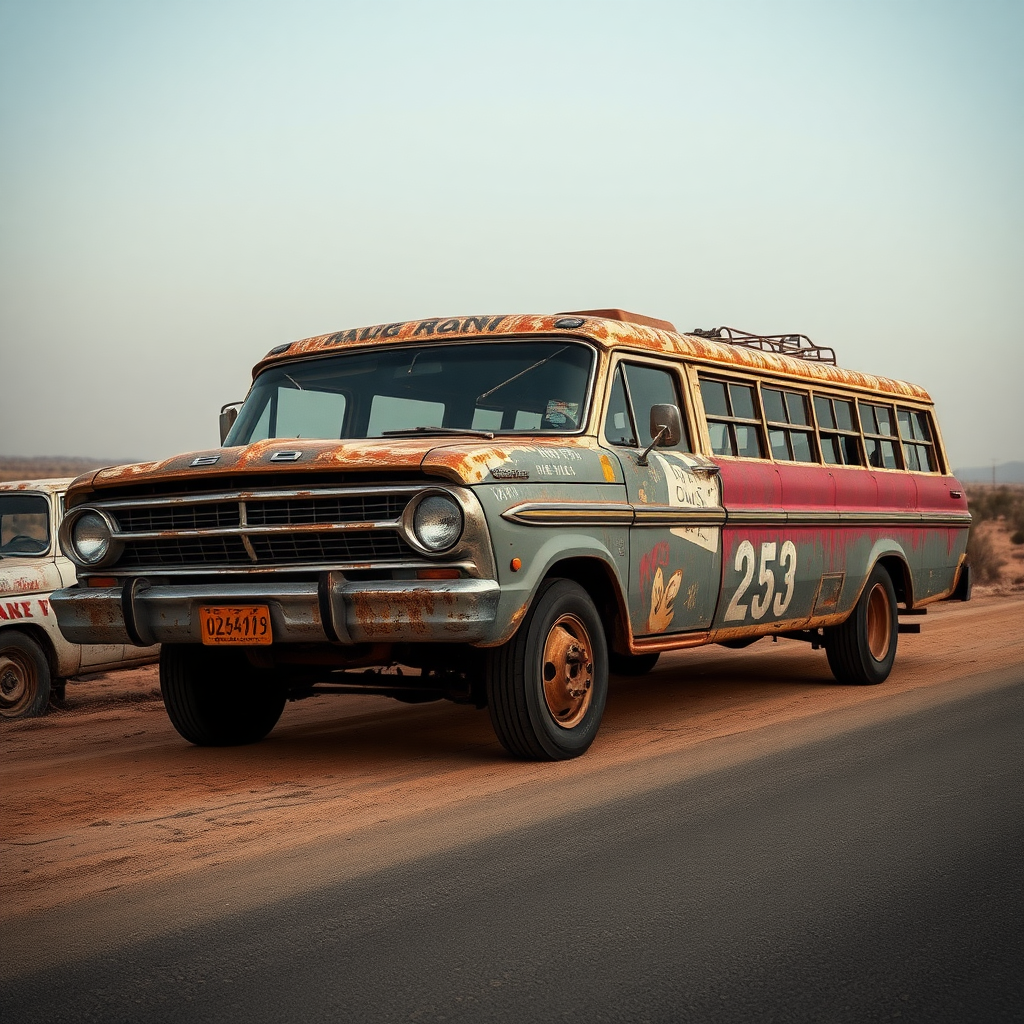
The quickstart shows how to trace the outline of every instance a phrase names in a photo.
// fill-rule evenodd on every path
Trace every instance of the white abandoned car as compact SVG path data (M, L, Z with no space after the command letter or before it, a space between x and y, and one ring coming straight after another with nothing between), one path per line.
M69 642L61 635L49 599L52 592L76 583L75 565L61 553L55 537L63 511L63 496L70 479L47 480L0 483L0 718L18 718L43 714L51 699L63 700L66 679L81 673L98 671L155 660L159 647L142 648L119 644L82 645Z

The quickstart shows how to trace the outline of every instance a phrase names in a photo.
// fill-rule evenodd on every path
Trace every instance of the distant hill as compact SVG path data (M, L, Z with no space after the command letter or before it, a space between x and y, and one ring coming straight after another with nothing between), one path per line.
M995 465L995 480L996 484L1024 483L1024 461L1015 461ZM972 483L991 484L993 479L993 466L989 466L955 469L954 474L962 483Z
M91 470L107 466L127 464L133 460L123 459L107 459L59 456L42 456L26 457L0 456L0 481L44 479L49 478L74 477Z

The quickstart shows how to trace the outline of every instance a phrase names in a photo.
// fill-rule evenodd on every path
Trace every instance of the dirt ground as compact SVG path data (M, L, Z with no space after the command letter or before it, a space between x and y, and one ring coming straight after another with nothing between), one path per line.
M883 687L840 687L831 681L824 654L796 641L762 641L740 652L713 647L668 655L645 679L614 679L602 732L586 757L558 765L511 762L493 736L486 712L445 703L409 706L381 697L323 696L290 705L268 739L251 747L201 750L179 739L166 718L159 694L156 665L106 674L68 685L66 706L40 719L3 723L0 733L4 769L2 852L7 880L2 918L24 918L70 902L229 864L253 862L312 843L347 842L382 823L470 811L475 802L521 807L609 797L609 789L648 773L659 755L689 750L696 762L714 755L716 741L762 733L801 719L842 722L860 708L885 716L887 699L916 690L924 700L950 699L950 681L1024 663L1024 593L932 606L920 635L902 635L894 673Z

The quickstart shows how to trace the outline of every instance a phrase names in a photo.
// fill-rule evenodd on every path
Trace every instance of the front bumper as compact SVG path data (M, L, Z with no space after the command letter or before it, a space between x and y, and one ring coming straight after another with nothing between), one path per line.
M347 581L341 574L324 572L317 581L292 583L150 584L144 579L134 579L122 587L94 588L78 586L55 592L50 599L62 634L73 643L120 643L147 646L157 643L201 643L199 608L204 605L264 604L269 606L274 643L324 642L348 644L368 642L485 642L495 636L500 587L495 580L466 579L435 581Z

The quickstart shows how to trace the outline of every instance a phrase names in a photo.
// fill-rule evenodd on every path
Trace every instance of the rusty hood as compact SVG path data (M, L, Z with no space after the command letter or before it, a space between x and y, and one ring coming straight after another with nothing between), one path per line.
M613 461L587 438L555 438L523 443L514 438L477 439L425 437L348 440L271 439L236 448L219 448L177 455L162 461L105 468L79 476L68 488L67 507L73 507L105 491L129 492L155 485L174 485L175 491L188 492L191 484L206 491L215 479L231 490L236 480L252 487L254 476L261 477L257 486L287 486L289 478L298 475L344 473L350 480L353 473L407 474L414 472L468 486L488 481L545 480L560 478L568 482L585 483L616 480L618 470Z

